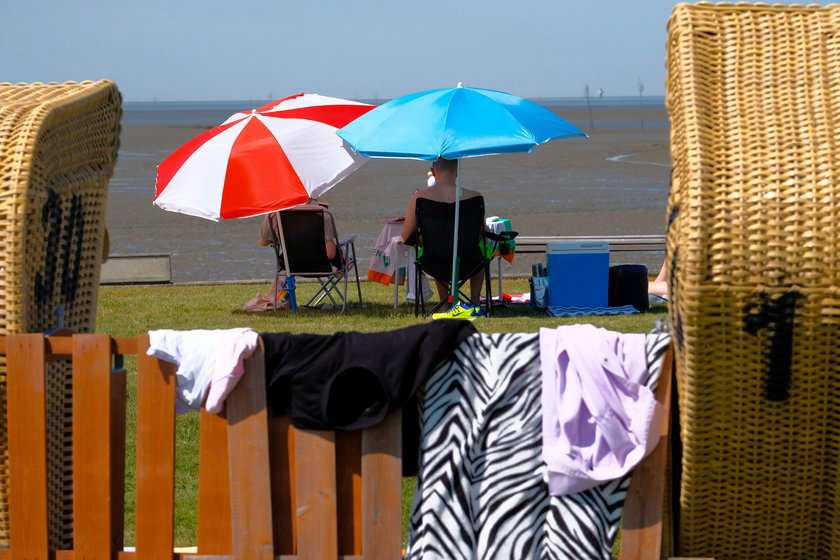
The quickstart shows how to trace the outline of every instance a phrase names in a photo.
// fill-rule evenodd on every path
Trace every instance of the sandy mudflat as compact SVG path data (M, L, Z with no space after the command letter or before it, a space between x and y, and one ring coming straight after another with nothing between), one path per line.
M664 234L670 158L666 112L660 108L593 108L591 115L585 108L558 108L559 113L589 133L590 137L559 140L540 146L532 153L469 158L461 163L461 184L483 192L489 214L508 218L521 235L585 235ZM174 281L232 280L270 277L273 252L256 244L259 218L214 222L161 210L152 204L156 165L182 144L218 122L204 125L123 125L120 155L110 192L108 219L113 254L172 253L172 272ZM373 159L321 198L332 206L340 235L357 234L356 249L362 257L370 254L384 218L403 215L412 190L424 187L428 162ZM505 265L505 272L528 272L531 261L518 258L512 267ZM660 257L647 255L639 258L653 263ZM361 257L363 272L368 260Z

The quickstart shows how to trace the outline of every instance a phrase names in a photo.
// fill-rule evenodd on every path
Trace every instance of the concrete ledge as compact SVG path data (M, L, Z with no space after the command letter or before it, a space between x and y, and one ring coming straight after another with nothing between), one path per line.
M666 248L666 235L637 235L635 236L543 236L537 237L519 236L515 240L517 254L545 254L547 242L555 241L608 241L611 252L629 252L644 251L664 252Z
M108 260L101 266L100 284L150 284L171 283L170 254L135 254L133 255L109 255Z

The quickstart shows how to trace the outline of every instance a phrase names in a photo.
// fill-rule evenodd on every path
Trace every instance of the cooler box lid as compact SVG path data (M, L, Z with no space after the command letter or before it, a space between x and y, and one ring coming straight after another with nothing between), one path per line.
M547 248L546 250L548 255L567 254L590 254L609 253L609 243L606 241L577 241L561 242L553 241L547 243Z

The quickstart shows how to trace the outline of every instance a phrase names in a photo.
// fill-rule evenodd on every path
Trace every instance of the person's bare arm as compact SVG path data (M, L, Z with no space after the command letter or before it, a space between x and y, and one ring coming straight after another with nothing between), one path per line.
M259 236L259 244L262 246L270 246L272 242L270 230L270 219L268 214L266 214L263 219L260 229Z
M329 260L335 259L337 252L336 242L333 240L327 240L325 243L326 254Z
M411 198L408 203L405 215L405 219L402 230L401 235L403 242L406 242L417 229L416 214L416 204L417 194L415 193Z

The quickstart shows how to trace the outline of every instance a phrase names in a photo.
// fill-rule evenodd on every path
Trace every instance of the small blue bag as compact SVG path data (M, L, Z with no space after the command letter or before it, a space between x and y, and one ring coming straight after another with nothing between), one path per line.
M529 279L530 287L530 307L534 310L544 309L548 307L549 303L549 276L533 276Z

